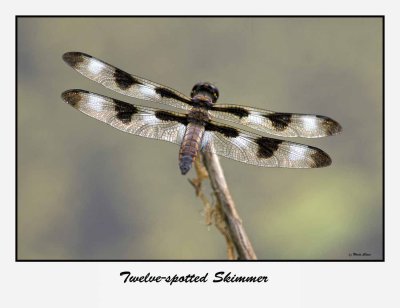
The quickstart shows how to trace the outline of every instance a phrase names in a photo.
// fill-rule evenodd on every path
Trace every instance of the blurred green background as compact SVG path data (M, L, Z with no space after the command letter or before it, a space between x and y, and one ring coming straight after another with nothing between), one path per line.
M329 153L333 161L332 167L312 170L260 168L221 158L227 180L248 234L260 259L381 259L382 253L382 20L378 18L18 18L18 27L18 259L227 259L224 238L212 227L205 226L202 205L186 179L195 177L192 170L187 177L180 175L178 164L178 147L172 144L129 135L84 115L62 102L60 95L65 89L82 88L126 101L155 107L151 103L121 96L77 74L62 61L61 56L65 51L83 51L129 72L169 86L187 94L197 81L211 81L219 87L221 103L241 104L282 112L316 113L329 116L340 122L344 130L341 135L320 139L293 139L297 141L319 147ZM369 253L366 257L349 256L354 253Z

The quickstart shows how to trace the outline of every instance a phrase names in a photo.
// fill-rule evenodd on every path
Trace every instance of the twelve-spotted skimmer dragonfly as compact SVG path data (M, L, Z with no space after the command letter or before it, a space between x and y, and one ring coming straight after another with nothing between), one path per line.
M68 52L63 55L64 61L82 75L112 90L125 95L171 106L184 110L180 113L135 105L83 90L74 89L62 92L62 99L75 108L90 116L106 123L120 130L139 136L167 141L180 145L179 158L179 166L182 174L186 174L191 168L193 161L200 151L209 151L225 157L245 163L264 167L315 168L331 165L331 158L323 151L314 147L292 142L262 136L220 123L214 120L223 120L246 126L255 130L284 137L298 137L313 138L333 135L341 132L341 126L335 121L325 116L301 114L280 113L238 105L220 105L215 104L219 96L219 90L209 82L198 82L193 88L189 97L173 89L125 72L96 58L81 52Z

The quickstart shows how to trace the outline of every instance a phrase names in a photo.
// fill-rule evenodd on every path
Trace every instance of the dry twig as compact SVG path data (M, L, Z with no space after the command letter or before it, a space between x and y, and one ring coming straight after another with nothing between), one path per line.
M204 163L204 167L198 157L195 162L195 169L197 174L197 178L189 181L195 188L196 194L202 201L205 206L206 217L206 221L209 225L214 217L214 223L218 229L223 235L227 243L228 259L256 260L257 258L251 243L243 226L242 221L235 207L234 202L230 193L217 155L209 152L202 153ZM208 177L210 180L212 188L217 200L216 204L213 208L202 190L202 181Z

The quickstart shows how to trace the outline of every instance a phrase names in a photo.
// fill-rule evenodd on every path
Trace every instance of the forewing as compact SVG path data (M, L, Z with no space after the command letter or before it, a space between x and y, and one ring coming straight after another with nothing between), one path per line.
M256 130L270 134L285 137L297 137L314 138L328 136L338 134L342 129L339 123L332 119L324 116L303 114L281 113L254 108L237 105L214 105L209 112L213 118L225 120L249 127Z
M163 140L177 144L181 143L187 123L186 115L162 110L145 107L131 104L111 98L83 90L75 89L66 91L62 93L62 99L71 106L90 116L108 124L120 130L136 135L148 138Z
M212 152L225 157L249 164L265 167L305 168L317 168L331 165L331 159L325 152L317 148L297 143L280 140L261 136L240 130L232 127L220 125L212 121L206 124L202 145L202 150Z
M186 110L190 109L191 100L183 94L173 89L125 72L109 64L87 54L79 52L66 52L63 56L64 61L79 73L90 79L99 83L108 88L124 95L136 98L153 101L154 102L168 105Z

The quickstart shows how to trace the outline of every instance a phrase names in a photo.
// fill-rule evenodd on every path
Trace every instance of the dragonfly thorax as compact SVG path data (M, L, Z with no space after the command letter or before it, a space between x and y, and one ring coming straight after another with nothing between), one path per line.
M203 109L204 108L193 107L188 114L187 118L189 123L196 123L200 125L205 125L206 122L210 121L210 117L207 110Z

